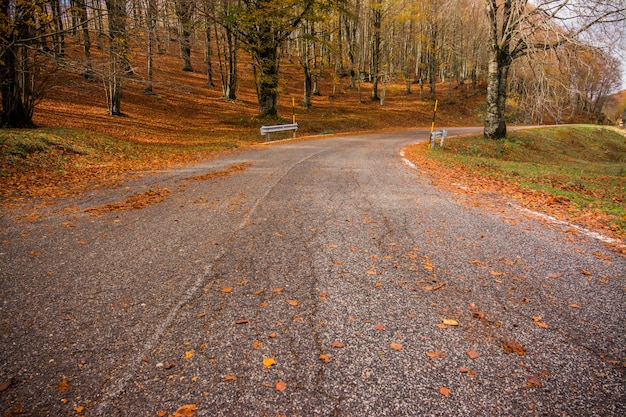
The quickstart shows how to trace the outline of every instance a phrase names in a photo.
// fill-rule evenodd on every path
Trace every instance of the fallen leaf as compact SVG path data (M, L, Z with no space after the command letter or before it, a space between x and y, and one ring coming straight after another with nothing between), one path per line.
M591 275L591 272L587 270L583 269L582 268L581 273L584 275Z
M579 305L572 303L568 305L570 306L568 307L575 308L579 309L580 307Z
M440 394L447 397L448 396L449 396L451 392L448 388L444 387L440 387L439 390Z
M440 351L431 351L433 352L428 352L426 355L431 358L442 358L446 356L446 354Z
M553 273L551 274L549 274L548 277L549 278L555 279L561 277L562 275L563 274Z
M283 289L284 288L275 288L271 290L270 291L270 292L275 293L282 293Z
M480 355L477 351L473 350L467 350L466 353L470 359L474 360L480 357Z
M158 411L157 412L157 417L163 417L167 415L167 411L165 410L160 410Z
M232 291L232 287L226 287L221 289L221 292L226 293L231 293Z
M325 292L320 292L320 300L326 300L327 296L327 293Z
M173 368L177 366L177 364L173 362L168 363L165 367L165 369L169 369L168 370Z
M296 300L290 299L292 300L286 300L287 303L292 306L296 306L298 305L298 301Z
M207 315L205 314L207 313L198 313L196 316L199 318L201 318Z
M187 351L184 356L185 359L190 359L192 358L194 354L194 350L190 350L192 351Z
M380 330L384 330L385 328L384 324L379 323L375 325L374 324L374 329L380 331Z
M14 381L14 378L12 377L7 380L1 383L0 384L0 392L2 392L6 390L11 386Z
M503 347L506 353L510 354L511 353L515 353L521 356L525 355L526 351L525 347L521 344L517 342L512 340L508 340L503 343Z
M460 369L459 367L459 372L462 373L468 373L472 370L469 368L461 367Z
M374 284L374 288L378 288L382 286L383 284L380 282L378 282Z
M223 377L225 381L236 381L237 379L237 377L233 375L224 375L224 377Z
M248 324L250 322L249 319L245 319L241 318L237 320L236 321L235 323L239 325L242 324Z
M245 285L249 283L249 280L244 280L237 282L237 285Z
M265 291L263 290L258 290L254 292L253 291L253 295L260 295Z
M488 272L493 276L501 276L505 274L503 272L495 271L491 270L493 271Z
M330 356L325 354L320 354L319 358L325 362L328 363L330 360Z
M542 386L542 382L540 378L537 376L533 376L535 375L527 377L527 386L530 387L540 387Z
M376 271L370 270L366 270L366 274L371 275L376 275L377 273ZM376 287L377 285L379 286L383 284L378 283L374 286ZM381 284L379 285L377 284Z
M177 409L175 413L174 417L190 417L195 415L195 411L197 410L197 406L194 404L187 404Z
M74 407L74 409L77 413L81 413L84 409L84 407L82 406L78 406Z
M540 327L545 329L549 328L548 324L545 323L541 321L541 317L535 316L532 317L532 318L535 324Z
M302 318L298 317L294 317L293 320L295 322L303 322L304 320Z
M275 385L275 389L281 392L285 391L285 390L287 386L285 382L281 381L277 381Z
M469 306L470 310L474 311L478 310L477 306L473 303L470 303Z
M448 327L448 326L442 323L437 323L436 326L441 329L447 329Z
M253 349L255 349L256 350L261 348L262 346L261 342L260 342L256 340L253 343Z
M390 348L396 351L398 351L402 350L403 345L399 343L394 342L390 344Z
M335 341L331 343L331 347L336 348L344 348L345 346L342 342L338 341Z
M268 335L269 337L270 338L275 338L277 336L276 332L272 332Z
M479 319L484 319L485 317L484 313L479 311L476 311L473 313L473 317Z
M447 326L459 326L459 324L456 320L450 319L442 319L443 324L444 324Z
M268 368L272 366L276 365L276 361L272 358L264 358L263 361L263 366L264 368Z
M67 381L68 380L63 380L59 383L57 388L59 393L62 393L67 391L71 389L71 387Z

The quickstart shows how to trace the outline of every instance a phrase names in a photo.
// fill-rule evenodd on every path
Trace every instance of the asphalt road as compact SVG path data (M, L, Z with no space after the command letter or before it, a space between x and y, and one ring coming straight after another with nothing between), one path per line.
M432 186L417 168L407 165L399 155L403 146L427 138L423 130L276 144L257 150L234 153L214 161L148 176L114 190L95 191L80 199L38 209L42 219L15 218L16 213L4 209L0 222L0 409L5 415L60 416L165 416L194 411L199 416L626 416L625 260L600 242L522 213L494 196L490 206L477 205ZM151 190L160 190L164 200L141 209L87 211Z

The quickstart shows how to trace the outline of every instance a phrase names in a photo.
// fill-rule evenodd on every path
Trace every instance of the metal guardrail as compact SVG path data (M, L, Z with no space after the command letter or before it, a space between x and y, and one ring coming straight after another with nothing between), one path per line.
M265 126L261 126L260 130L260 134L266 136L266 141L270 141L270 133L293 130L295 135L295 131L299 128L297 123L293 123L291 124L275 125Z
M444 140L447 134L447 130L435 130L431 133L430 138L430 148L434 150L435 144L436 138L440 138L440 147L443 147L444 143Z

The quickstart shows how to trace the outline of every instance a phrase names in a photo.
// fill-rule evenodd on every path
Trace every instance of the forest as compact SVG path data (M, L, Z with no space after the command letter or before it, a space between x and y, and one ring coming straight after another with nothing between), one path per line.
M470 89L486 88L485 137L497 138L506 136L506 108L513 105L526 123L562 122L582 114L600 124L616 118L619 114L604 114L605 100L621 86L620 65L624 50L626 8L622 0L276 0L0 0L0 91L2 95L1 127L30 127L38 101L48 92L50 76L61 71L75 73L101 85L109 115L123 115L124 87L131 79L136 83L140 67L146 94L153 94L159 81L155 74L156 57L172 42L178 43L181 73L204 73L207 85L220 89L224 100L236 100L242 77L253 78L258 98L258 117L277 117L282 61L297 62L302 75L302 106L311 106L322 78L334 86L346 81L353 90L367 84L368 98L384 106L389 85L401 83L407 94L419 94L420 99L432 100L452 94L452 89L461 86ZM203 56L203 66L192 65L191 56ZM448 90L437 91L444 84Z

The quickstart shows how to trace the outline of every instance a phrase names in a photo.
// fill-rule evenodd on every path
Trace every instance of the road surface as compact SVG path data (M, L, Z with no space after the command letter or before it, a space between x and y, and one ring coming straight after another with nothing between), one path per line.
M4 209L0 222L0 409L5 415L60 416L162 416L166 415L239 416L626 416L625 260L601 242L528 216L495 197L489 209L433 187L420 171L398 156L405 145L427 139L428 132L417 130L284 143L231 154L217 160L144 177L113 190L94 191L81 198L38 210L45 217L16 218L16 213ZM163 200L132 210L115 204L148 191ZM449 135L465 132L449 128Z

